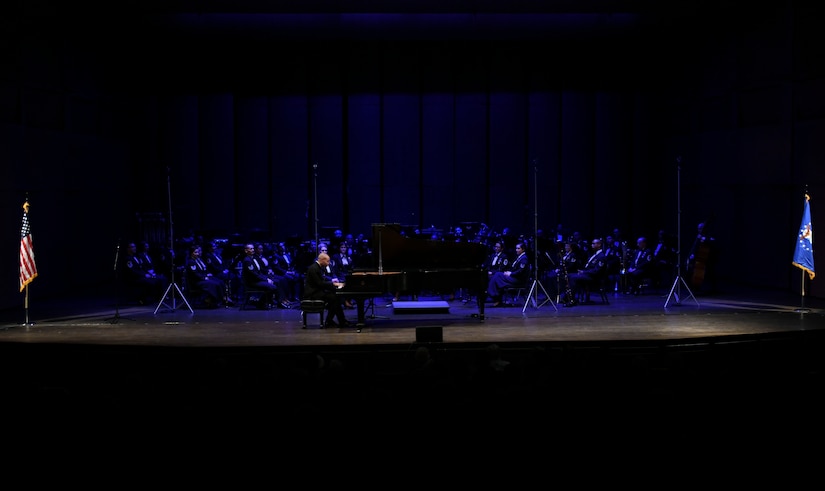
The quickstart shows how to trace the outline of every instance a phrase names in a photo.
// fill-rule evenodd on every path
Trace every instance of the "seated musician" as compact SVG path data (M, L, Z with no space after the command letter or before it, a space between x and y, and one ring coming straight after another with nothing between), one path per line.
M569 275L570 288L575 292L580 291L589 292L590 289L595 288L607 277L607 263L602 244L602 240L598 238L592 240L591 248L592 252L589 258L582 268L577 272Z
M255 245L251 244L246 244L244 250L245 256L242 262L242 283L245 290L262 290L266 292L265 298L261 299L259 308L267 308L280 296L283 301L283 295L286 295L286 290L272 278L268 276L256 254Z
M658 233L658 242L653 251L654 261L656 264L657 274L656 281L659 287L663 287L671 284L675 270L677 254L675 248L671 245L671 241L667 233L664 229L660 229Z
M162 296L166 285L163 282L163 278L144 268L144 264L137 255L137 248L135 242L131 242L126 245L126 250L119 269L123 273L124 281L135 293L137 301L142 305L155 301Z
M298 301L302 298L303 279L303 275L296 270L296 266L284 242L280 242L276 246L271 257L271 266L277 275L285 278L287 283L289 296L288 299Z
M647 240L644 236L637 239L637 249L628 266L627 273L629 292L635 295L639 295L642 283L648 279L653 280L657 275L657 270L652 249L647 244Z
M623 264L624 260L624 253L626 250L626 245L624 246L611 235L607 235L603 244L603 248L605 253L605 258L607 262L607 272L609 283L615 291L621 290L622 276L622 271L626 266Z
M349 252L349 247L348 242L342 241L339 246L339 250L331 256L331 266L333 277L343 282L354 269L354 262L352 257ZM346 308L354 308L354 303L349 299L345 299L344 304Z
M325 301L328 312L327 319L324 327L346 326L350 325L346 318L340 301L335 292L337 288L342 288L345 284L336 280L329 279L325 276L325 272L330 264L330 256L324 252L321 252L314 263L309 266L305 275L304 294L304 299ZM334 323L333 318L338 318L339 324Z
M224 282L211 274L206 264L202 259L202 248L198 245L191 245L189 249L189 253L185 263L185 279L187 288L191 292L199 292L205 295L204 302L208 308L215 308L220 305L225 293Z
M506 270L509 265L509 259L504 249L503 242L497 240L494 244L494 249L485 263L484 266L488 274L488 278L492 277L494 273Z
M564 243L564 250L557 263L558 267L547 273L546 277L546 285L549 292L559 297L566 291L569 285L569 275L577 272L583 263L577 243L568 241ZM575 299L567 299L569 302Z
M278 288L278 307L287 309L291 308L289 286L289 280L284 276L276 272L272 265L272 260L267 250L262 243L255 244L255 258L257 263L261 265L261 269L266 275Z
M516 258L506 270L497 272L492 275L488 284L487 293L494 303L491 307L499 307L508 306L503 301L503 291L508 288L512 288L526 284L530 276L530 266L523 242L515 245Z
M152 249L148 241L140 241L140 247L135 257L139 262L143 270L147 271L151 275L157 278L159 282L165 285L168 284L167 276L162 272L170 270L163 267L163 262L155 257L157 254Z
M233 276L230 270L228 261L223 259L215 241L211 240L206 242L201 256L202 261L206 264L208 272L214 277L218 279L224 283L224 303L227 305L235 304L232 298L232 282Z

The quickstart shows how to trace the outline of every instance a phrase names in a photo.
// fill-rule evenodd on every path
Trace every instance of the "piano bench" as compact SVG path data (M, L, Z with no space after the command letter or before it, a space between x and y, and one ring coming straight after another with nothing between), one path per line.
M307 314L320 314L320 327L324 328L324 315L326 308L326 302L323 300L301 300L300 305L302 320L302 329L306 329L307 325Z

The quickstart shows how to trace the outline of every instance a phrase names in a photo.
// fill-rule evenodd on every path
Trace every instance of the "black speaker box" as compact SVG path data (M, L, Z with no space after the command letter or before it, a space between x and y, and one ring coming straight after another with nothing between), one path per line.
M421 326L416 328L416 342L421 343L443 342L443 333L442 326Z

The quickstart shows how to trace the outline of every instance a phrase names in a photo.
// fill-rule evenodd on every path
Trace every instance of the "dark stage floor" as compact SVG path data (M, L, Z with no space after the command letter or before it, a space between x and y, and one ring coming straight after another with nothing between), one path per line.
M561 416L577 418L604 410L662 415L689 410L703 415L720 408L764 412L777 401L803 419L822 410L821 394L825 337L825 302L785 292L730 288L713 295L695 296L682 289L679 301L667 290L649 290L638 296L610 293L607 304L594 303L567 308L538 297L538 306L521 298L516 307L486 308L484 322L477 319L475 302L449 301L446 313L396 312L388 298L377 298L360 333L354 327L319 329L316 315L310 315L308 328L303 329L299 310L188 309L181 298L158 305L117 305L110 292L29 304L28 321L23 308L2 311L0 352L4 374L2 390L30 415L58 409L78 416L141 413L150 417L173 412L225 420L227 414L252 418L313 418L331 414L370 414L372 418L409 416L443 418L444 414L534 420ZM440 334L442 341L417 340L417 335ZM442 298L421 296L420 300L441 302ZM357 318L354 310L346 310L350 320Z
M479 319L475 301L450 300L435 296L421 296L418 303L402 296L403 306L446 305L447 309L394 309L390 297L379 297L366 312L366 322L360 333L351 327L319 329L319 315L308 315L308 328L303 330L300 309L242 310L237 307L212 309L189 308L189 299L176 295L156 304L140 306L132 302L121 306L110 292L88 294L42 302L31 301L28 309L9 309L0 313L0 343L38 343L189 347L224 347L313 348L375 345L398 346L407 349L416 341L417 327L442 327L444 345L512 344L537 342L578 343L648 342L661 343L786 334L825 328L825 301L787 292L767 291L741 287L728 289L712 295L697 295L683 287L679 289L650 289L637 296L615 293L607 294L608 304L603 304L597 294L592 297L593 302L569 307L547 300L543 292L537 297L511 299L511 307L493 308L487 301L483 321ZM356 310L346 310L348 319L355 322Z

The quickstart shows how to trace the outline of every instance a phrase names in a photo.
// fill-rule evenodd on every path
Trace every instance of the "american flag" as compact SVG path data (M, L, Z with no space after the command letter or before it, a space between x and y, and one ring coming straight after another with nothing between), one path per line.
M35 262L29 219L28 217L29 205L27 200L23 205L24 214L23 212L21 233L20 256L20 291L22 292L27 285L33 281L38 275Z

